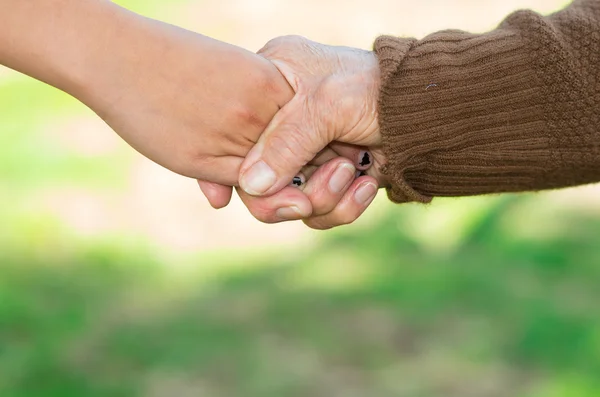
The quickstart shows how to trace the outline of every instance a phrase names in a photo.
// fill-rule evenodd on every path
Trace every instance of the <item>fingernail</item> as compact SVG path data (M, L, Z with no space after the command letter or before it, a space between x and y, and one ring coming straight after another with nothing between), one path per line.
M355 200L360 204L364 206L368 205L372 202L376 195L378 189L376 185L372 183L366 183L358 188L355 194Z
M359 155L359 165L364 167L367 166L371 165L371 156L369 152L367 151L361 151Z
M305 183L305 179L304 175L300 174L296 176L295 176L292 181L291 186L300 187Z
M277 178L275 172L262 160L253 165L241 178L240 185L245 192L251 195L260 195L264 193L275 184Z
M280 218L286 220L296 220L304 218L304 216L301 212L299 208L296 206L291 206L287 207L281 208L277 210L276 215Z
M337 167L329 181L329 187L330 191L334 193L338 193L342 192L345 187L354 179L355 171L355 167L351 164L347 163L343 163Z

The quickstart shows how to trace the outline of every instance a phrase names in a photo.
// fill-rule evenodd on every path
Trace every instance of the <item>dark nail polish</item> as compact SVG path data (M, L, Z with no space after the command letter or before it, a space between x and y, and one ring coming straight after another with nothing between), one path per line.
M292 185L299 187L302 186L303 182L301 177L297 176L293 178Z
M363 153L362 158L359 163L360 166L367 166L371 164L371 160L370 153L368 152L364 152L364 155Z

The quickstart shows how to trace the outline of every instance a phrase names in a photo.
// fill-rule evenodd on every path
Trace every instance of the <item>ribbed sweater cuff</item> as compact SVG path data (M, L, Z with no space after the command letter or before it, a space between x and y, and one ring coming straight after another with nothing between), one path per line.
M534 180L544 177L544 169L548 159L547 138L538 132L544 129L543 103L541 86L523 42L514 31L498 30L484 35L475 35L457 31L449 31L437 33L421 41L384 36L377 38L374 48L379 60L382 76L379 110L380 125L387 162L382 171L392 181L387 195L395 202L429 202L435 196L457 196L531 189Z

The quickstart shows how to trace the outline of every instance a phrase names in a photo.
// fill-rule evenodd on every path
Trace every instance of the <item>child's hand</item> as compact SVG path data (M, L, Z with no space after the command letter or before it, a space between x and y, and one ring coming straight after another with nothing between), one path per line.
M139 152L170 170L186 176L226 185L237 185L241 162L278 110L293 97L293 92L286 81L272 64L260 56L244 50L165 23L150 20L118 8L113 23L120 35L107 45L105 56L89 77L90 84L81 87L74 94L93 109L124 139Z
M229 185L237 185L241 162L279 109L293 97L293 91L274 65L260 56L244 50L165 23L148 19L128 11L107 0L80 0L36 1L2 0L3 5L12 11L0 15L0 63L52 85L76 97L102 117L121 137L142 154L169 169L183 175Z

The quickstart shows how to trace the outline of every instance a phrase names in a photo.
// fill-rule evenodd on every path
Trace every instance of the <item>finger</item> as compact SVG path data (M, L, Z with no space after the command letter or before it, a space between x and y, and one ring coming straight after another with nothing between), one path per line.
M320 167L321 166L312 165L308 165L304 167L303 167L301 171L301 173L304 177L305 176L306 181L310 180L314 174Z
M324 163L317 166L311 164L304 167L302 169L294 178L290 186L294 186L304 191L306 185L311 179L318 169L321 176L325 172L329 173L327 177L328 179L330 177L332 169L341 162L348 159L345 157L341 157L336 153L332 151L331 153L336 156L327 162L330 162L336 159L336 162L329 165L328 168L324 168ZM363 176L368 175L367 171L357 170L354 175L354 179ZM360 152L360 150L356 150L356 154ZM324 187L325 185L321 183L321 187ZM351 162L349 165L352 166ZM317 182L313 182L313 184Z
M341 142L333 142L328 146L331 150L339 155L347 158L352 161L358 170L366 170L370 168L373 164L373 157L366 147L343 143Z
M306 225L314 229L323 230L329 229L337 226L349 224L358 219L375 198L378 190L376 179L368 176L363 176L355 181L346 193L335 209L327 214L306 219L303 221Z
M206 181L198 180L198 183L202 192L208 200L211 206L216 209L220 209L225 207L229 204L232 197L233 187L221 185L214 183Z
M373 167L374 161L373 155L368 151L366 147L337 142L333 142L326 148L322 151L309 164L311 165L303 167L300 173L293 179L292 186L304 189L306 181L310 181L311 175L319 168L315 166L320 166L334 159L345 158L353 161L357 171L355 175L356 178L369 174L366 172Z
M308 165L303 167L301 171L294 177L292 183L289 185L299 189L303 191L306 186L307 181L309 181L312 176L320 167L312 165Z
M256 196L268 196L280 190L291 182L294 176L319 153L325 148L330 141L326 133L320 133L324 130L318 126L319 115L309 116L312 112L307 108L309 101L297 95L293 100L281 109L261 136L258 142L251 150L242 165L239 184L246 193Z
M286 221L299 220L309 217L312 213L312 206L306 195L299 189L295 187L288 186L273 195L264 197L258 197L249 195L239 188L236 188L237 193L252 215L261 222L268 223L277 223Z
M328 146L320 152L311 160L309 164L311 165L320 166L340 156L337 152L330 147Z
M264 223L275 223L285 221L303 219L314 212L315 203L318 207L319 215L333 210L344 195L345 191L352 183L355 177L355 169L351 162L344 158L339 157L320 167L312 166L305 166L297 176L303 182L298 186L294 184L271 196L259 197L249 195L241 189L237 189L238 194L253 216ZM291 211L285 208L294 207L301 209Z
M347 159L339 157L318 168L305 185L303 191L310 201L313 209L312 216L318 216L326 214L332 211L338 204L355 179L356 169L352 163Z

